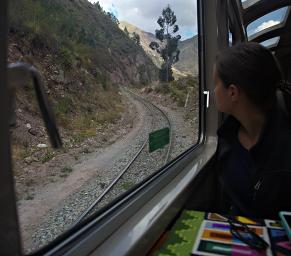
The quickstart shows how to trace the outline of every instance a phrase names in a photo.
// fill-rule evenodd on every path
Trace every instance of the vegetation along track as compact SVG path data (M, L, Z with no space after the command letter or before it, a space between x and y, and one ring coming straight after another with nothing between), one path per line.
M149 175L149 171L152 172L163 165L164 165L169 161L172 144L171 133L171 122L166 113L162 109L135 93L129 90L126 91L133 96L137 100L141 102L146 108L149 111L152 118L151 123L151 132L163 128L168 127L170 131L170 137L169 144L163 149L158 152L153 154L149 152L147 147L149 140L148 135L145 139L144 142L138 150L137 152L127 165L109 185L96 199L90 206L87 210L82 213L75 223L75 225L79 223L87 216L93 214L99 207L99 203L101 205L103 198L105 202L111 201L110 199L116 197L116 192L123 188L127 189L131 187L136 184ZM146 175L141 175L144 171ZM148 170L142 170L146 168Z

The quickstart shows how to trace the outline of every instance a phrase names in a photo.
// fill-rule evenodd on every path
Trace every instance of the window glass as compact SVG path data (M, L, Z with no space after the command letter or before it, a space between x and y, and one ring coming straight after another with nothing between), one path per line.
M261 0L241 0L242 4L243 9L244 8L247 8L259 1Z
M10 0L10 23L9 28L8 63L20 61L34 65L42 76L45 90L53 109L63 143L63 148L56 150L52 148L39 110L32 80L20 81L14 97L15 101L11 126L13 157L13 166L17 195L17 201L24 251L31 252L49 243L84 217L84 213L90 208L99 209L143 180L189 148L197 142L199 122L199 84L197 18L197 0L144 1L134 0L67 1L29 0ZM110 184L120 176L119 180L94 208L93 203L104 194Z
M284 18L285 19L288 7L284 7L272 12L267 14L252 22L247 28L247 32L248 36L250 36L256 33L265 29L281 23L284 22Z
M268 47L276 46L278 44L280 37L278 37L280 36L276 37L266 40L260 43L263 45L263 46Z

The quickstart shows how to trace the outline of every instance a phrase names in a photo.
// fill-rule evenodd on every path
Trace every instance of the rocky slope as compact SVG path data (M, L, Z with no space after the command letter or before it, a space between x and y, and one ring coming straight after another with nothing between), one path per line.
M77 146L87 138L94 137L103 132L109 124L117 123L122 116L127 107L120 94L119 87L130 84L141 85L157 80L158 76L157 68L143 50L121 32L115 21L103 11L85 0L21 0L11 0L9 5L10 23L9 29L8 62L24 61L37 67L43 77L46 91L52 103L64 142L65 150ZM38 109L32 84L28 84L16 93L16 110L17 122L12 131L13 135L13 155L16 169L22 170L23 161L29 164L33 161L44 163L50 161L57 153L48 148L44 149L37 148L37 144L48 144L46 133Z

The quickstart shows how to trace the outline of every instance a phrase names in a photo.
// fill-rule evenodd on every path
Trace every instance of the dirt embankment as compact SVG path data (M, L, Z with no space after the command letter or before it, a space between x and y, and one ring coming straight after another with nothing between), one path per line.
M37 148L33 156L29 156L22 160L18 160L18 162L14 162L14 170L16 174L15 179L18 199L32 200L38 192L38 190L49 184L54 184L60 181L64 181L73 171L73 166L80 162L88 154L99 148L104 148L111 144L121 137L126 135L132 128L136 115L135 109L130 102L124 102L128 111L124 112L119 120L114 123L98 128L96 128L96 136L85 139L84 141L80 143L72 144L70 148L61 149L57 151L53 151L47 148ZM48 159L42 160L36 158L37 153L40 155L45 155ZM28 130L23 132L29 132Z
M18 200L23 199L29 200L33 199L35 193L34 188L43 184L52 183L59 179L68 176L72 170L71 165L74 161L78 161L81 156L90 152L94 148L110 144L131 129L133 120L134 110L128 115L127 109L131 109L130 104L122 97L118 87L108 83L108 87L104 88L94 76L79 63L75 63L71 70L66 70L52 53L48 49L36 47L39 41L33 41L35 45L23 34L10 32L9 36L8 53L8 63L22 61L34 65L42 75L46 92L51 102L56 118L64 147L60 150L54 150L50 147L48 137L40 113L32 84L23 84L21 88L16 91L16 105L15 109L16 119L15 126L11 128L13 166Z

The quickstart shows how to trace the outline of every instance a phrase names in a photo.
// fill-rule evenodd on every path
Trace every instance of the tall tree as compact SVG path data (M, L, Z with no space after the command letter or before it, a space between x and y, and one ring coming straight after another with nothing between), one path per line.
M155 31L156 37L161 43L153 42L150 43L150 48L156 51L160 54L164 61L161 67L160 74L160 80L168 82L174 80L172 72L172 65L178 61L179 61L179 54L180 52L178 48L178 43L182 36L176 34L180 28L175 24L177 20L175 14L172 10L169 5L164 9L162 11L162 15L158 18L157 22L160 28Z

